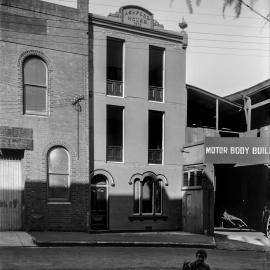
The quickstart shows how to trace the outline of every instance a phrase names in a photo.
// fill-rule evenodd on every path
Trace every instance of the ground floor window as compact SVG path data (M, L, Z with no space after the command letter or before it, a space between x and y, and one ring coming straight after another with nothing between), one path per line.
M68 151L63 147L57 146L50 149L48 153L47 160L47 164L48 186L48 199L56 201L65 201L69 200L70 166L70 159Z
M141 215L161 215L162 213L162 181L158 179L156 180L150 176L146 176L142 181L139 179L135 179L134 184L134 214Z

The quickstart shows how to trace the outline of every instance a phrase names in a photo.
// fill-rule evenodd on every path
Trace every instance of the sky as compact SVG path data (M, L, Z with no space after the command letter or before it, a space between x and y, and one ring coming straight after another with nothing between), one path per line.
M243 5L240 17L236 19L233 8L227 8L224 17L222 11L223 0L202 0L201 5L197 7L194 0L194 9L192 15L189 11L185 0L90 0L90 5L89 12L105 16L111 13L118 11L121 6L132 4L146 8L154 14L154 18L168 30L180 31L178 24L184 18L188 25L186 31L189 37L186 62L186 83L193 85L218 95L223 96L245 89L270 78L270 22L268 22L244 6ZM270 0L255 0L254 9L266 17L270 11ZM47 0L45 1L73 7L77 6L77 0Z

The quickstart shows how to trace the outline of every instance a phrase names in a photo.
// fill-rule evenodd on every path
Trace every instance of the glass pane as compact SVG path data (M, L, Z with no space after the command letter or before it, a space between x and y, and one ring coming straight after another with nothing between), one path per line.
M101 174L97 175L95 175L92 180L91 183L93 185L107 185L107 177Z
M203 175L202 171L197 171L197 185L200 186L202 185L202 181Z
M153 181L149 180L143 183L142 189L142 213L153 213L153 209L152 205L153 201Z
M134 182L134 213L139 213L140 196L140 181L136 180L138 181Z
M30 111L34 111L39 112L46 113L46 88L35 86L33 86L25 85L24 92L24 110L25 112Z
M153 86L157 86L162 87L163 83L163 59L164 49L150 46L149 51L149 85Z
M68 199L68 176L66 175L49 175L49 198Z
M91 187L91 207L92 211L106 211L107 207L107 188L105 187Z
M63 148L59 147L51 150L49 153L48 161L49 173L58 173L69 174L69 157L68 152Z
M190 171L190 186L194 186L195 184L195 171Z
M34 57L32 57L25 61L24 66L24 83L27 84L35 85L40 86L47 86L47 72L46 65L40 58Z
M188 172L184 172L184 179L183 186L188 186Z
M162 193L162 183L159 181L155 183L155 213L157 214L161 214L161 209Z
M122 81L122 74L123 56L123 40L109 39L107 41L107 79L119 81Z

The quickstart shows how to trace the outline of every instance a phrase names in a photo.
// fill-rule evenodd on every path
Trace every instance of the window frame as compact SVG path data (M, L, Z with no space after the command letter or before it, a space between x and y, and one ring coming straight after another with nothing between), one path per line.
M187 169L183 171L183 180L182 189L194 189L199 188L201 189L203 184L204 174L204 169L202 168L190 168L192 169ZM194 184L191 184L191 174L194 174ZM198 179L199 179L198 176L199 173L201 173L200 184L197 183L199 182ZM186 174L187 176L187 184L184 182L186 182L185 177Z
M106 41L106 95L112 97L124 98L124 88L125 68L125 40L120 38L110 37L112 36L107 36ZM108 63L109 47L108 45L109 41L114 41L120 43L121 43L122 60L121 67L121 73L122 81L108 78ZM120 93L116 93L118 92L117 89L120 89ZM111 93L109 89L109 88L111 87Z
M125 107L123 106L107 104L106 107L106 162L120 163L124 163L124 157L125 138L124 135L125 137L124 131L125 133ZM121 110L122 126L121 128L122 144L121 146L115 145L109 145L108 138L109 136L108 132L109 128L108 127L109 123L109 119L108 114L110 108L118 109ZM120 157L119 159L113 158L111 159L109 154L109 150L115 148L117 151L117 147L120 151Z
M22 67L22 92L23 90L22 99L22 111L24 115L43 116L47 116L48 114L48 98L49 78L49 70L47 62L40 56L38 55L29 55L23 60ZM46 74L46 85L38 84L33 84L25 83L26 79L25 78L25 66L28 61L31 61L31 59L37 59L41 61L44 66ZM45 93L45 110L43 113L43 111L27 109L26 104L26 86L31 86L36 87L43 90Z
M142 182L141 180L137 178L134 180L133 187L133 215L136 216L142 216L140 217L149 216L154 216L152 217L158 216L162 216L163 214L163 192L164 188L162 182L164 182L160 179L155 180L151 176L152 192L152 199L151 197L152 205L152 212L143 212L143 186L145 182L146 184L145 177ZM159 200L160 204L160 212L156 212L156 205L157 187L160 187L160 196ZM134 205L136 204L135 197L136 183L139 183L138 191L139 189L138 198L138 210L136 213L135 210L136 206Z
M65 202L70 202L70 188L71 170L71 157L69 152L66 147L60 145L58 146L54 146L49 149L47 153L47 161L46 159L47 167L47 172L46 170L47 176L47 198L48 202L60 202L58 203ZM57 149L59 148L65 150L66 153L68 158L68 173L50 173L49 170L49 162L50 154L51 154L53 150ZM68 196L64 197L50 197L50 175L63 175L67 176L67 185L66 189L67 189L66 195Z
M165 113L164 111L152 110L148 110L148 165L164 165L165 141ZM150 115L154 113L156 113L161 115L161 127L162 131L161 133L162 137L161 140L161 147L158 149L154 149L150 148L150 117L151 117ZM160 151L161 157L161 162L151 162L150 154L156 151Z
M152 102L163 103L165 102L165 60L166 62L165 56L166 52L166 48L153 45L149 44L149 59L148 63L149 67L148 76L148 101ZM161 51L162 53L162 86L152 85L150 82L150 51L152 50ZM157 92L161 92L159 91L163 92L162 93L160 101L157 97ZM151 95L151 91L156 93L153 95Z

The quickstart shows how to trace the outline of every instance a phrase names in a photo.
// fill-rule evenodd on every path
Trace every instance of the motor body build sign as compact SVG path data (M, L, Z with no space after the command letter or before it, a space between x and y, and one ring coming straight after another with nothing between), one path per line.
M205 137L204 156L204 163L221 164L245 164L249 165L256 164L265 164L270 163L270 138L255 138L246 137L242 138L222 137Z

